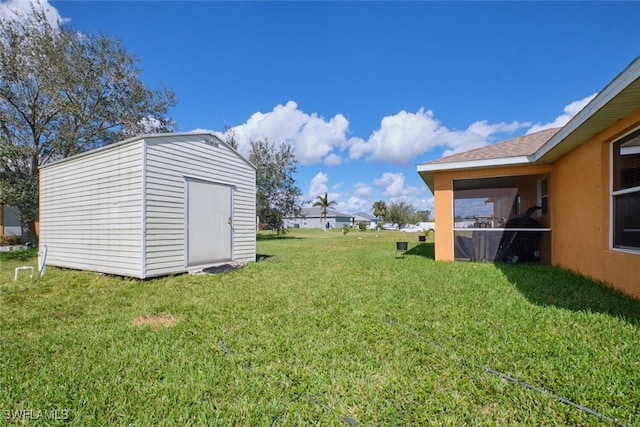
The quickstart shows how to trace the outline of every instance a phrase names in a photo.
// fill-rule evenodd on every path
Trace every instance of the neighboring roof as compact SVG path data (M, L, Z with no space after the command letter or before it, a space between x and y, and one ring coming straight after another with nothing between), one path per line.
M212 133L206 132L179 132L174 133L143 134L87 151L62 159L51 162L40 166L40 168L45 168L49 166L65 162L88 155L122 146L136 141L163 138L169 138L177 140L192 140L195 138L201 138L202 142L212 145L221 144L236 154L241 159L255 169L256 167L241 154L228 144Z
M351 215L357 218L359 218L369 220L376 220L375 216L372 215L364 212L358 212Z
M305 217L306 218L320 218L321 214L321 207L311 207L309 208L303 208L300 215L295 218ZM350 218L354 216L354 215L342 213L329 208L327 210L327 217L346 217Z
M550 129L477 149L417 165L417 171L433 192L433 173L440 171L539 163L551 163L608 128L621 119L640 109L640 55L601 91L579 112L565 125L559 129Z

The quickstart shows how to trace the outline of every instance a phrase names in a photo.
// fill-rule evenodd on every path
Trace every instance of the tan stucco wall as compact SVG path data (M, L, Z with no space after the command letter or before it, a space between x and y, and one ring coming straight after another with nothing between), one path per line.
M548 165L528 165L519 166L458 171L441 172L434 174L434 188L436 232L435 254L436 260L454 260L453 213L454 204L453 197L453 180L458 179L480 178L485 177L551 174L552 167ZM535 196L533 200L523 199L522 204L525 210L530 205L535 204ZM552 188L549 192L551 198ZM535 188L532 193L535 194Z
M640 254L619 251L610 249L610 143L624 134L640 125L640 111L637 111L555 162L551 186L554 196L551 203L553 263L599 280L606 282L631 295L640 298Z

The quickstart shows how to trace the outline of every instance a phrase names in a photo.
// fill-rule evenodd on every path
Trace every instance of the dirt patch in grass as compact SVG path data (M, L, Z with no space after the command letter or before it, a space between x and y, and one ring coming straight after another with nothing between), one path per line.
M158 329L172 327L176 325L179 319L179 318L173 315L169 314L162 314L155 316L149 316L143 315L132 319L131 325L135 327L149 327L153 329Z

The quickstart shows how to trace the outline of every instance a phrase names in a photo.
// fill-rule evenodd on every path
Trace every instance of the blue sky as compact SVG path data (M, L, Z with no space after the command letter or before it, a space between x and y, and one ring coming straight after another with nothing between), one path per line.
M636 30L640 16L640 2L525 2L521 1L467 2L355 2L83 1L49 1L52 10L81 32L100 31L122 40L129 51L140 57L144 82L155 88L162 82L175 91L180 104L171 111L179 131L207 130L221 132L225 125L233 127L244 151L251 137L294 145L299 165L296 181L308 200L327 192L343 213L370 212L375 200L411 202L416 209L433 209L433 197L416 172L416 165L451 153L481 146L566 122L640 53L640 37ZM0 10L25 8L27 0L1 1Z

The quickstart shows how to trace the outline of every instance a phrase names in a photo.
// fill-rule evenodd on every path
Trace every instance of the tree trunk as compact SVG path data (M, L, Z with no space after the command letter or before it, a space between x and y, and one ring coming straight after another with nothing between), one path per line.
M35 220L23 220L21 226L22 224L22 236L24 241L27 242L37 243L38 239L35 229Z

